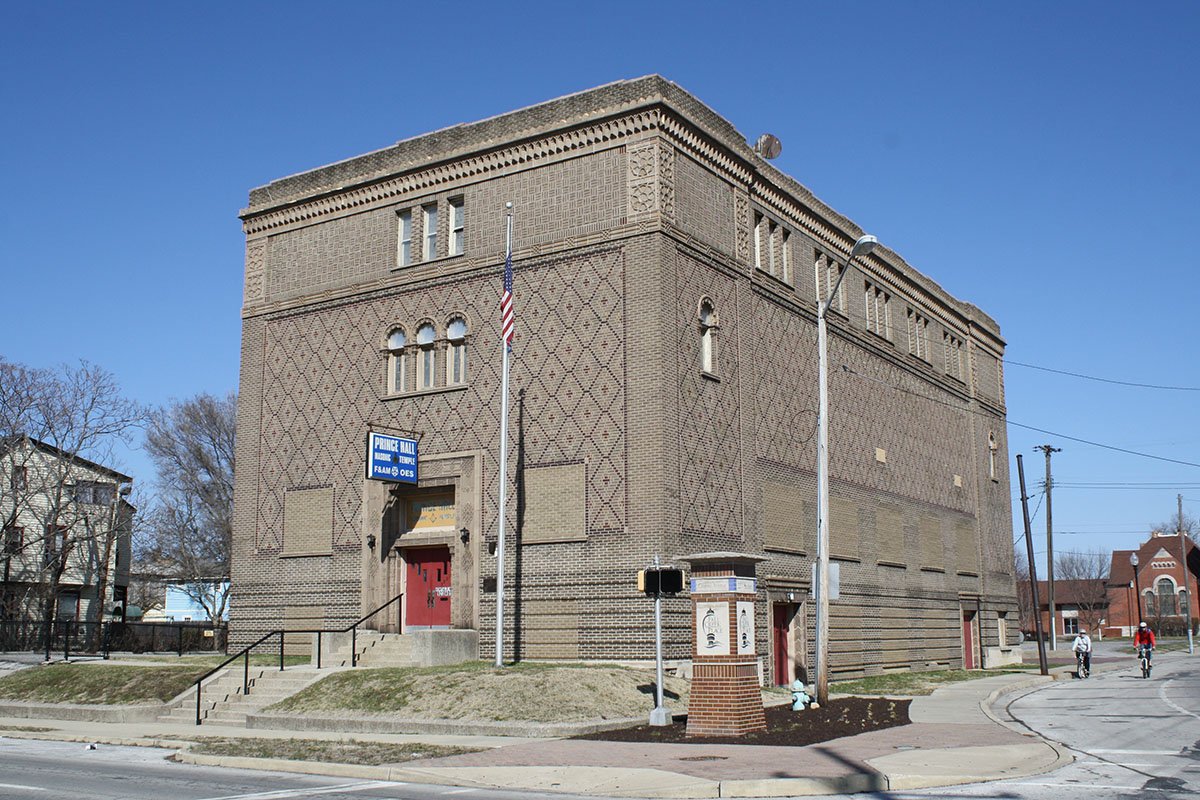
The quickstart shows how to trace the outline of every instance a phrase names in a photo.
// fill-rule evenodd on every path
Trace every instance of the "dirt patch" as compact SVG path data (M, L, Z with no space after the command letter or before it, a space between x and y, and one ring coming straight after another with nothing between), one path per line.
M521 664L498 670L484 665L408 669L392 668L364 669L336 673L269 708L287 713L336 713L340 711L417 718L498 721L572 722L645 716L654 706L654 671L613 666L582 666ZM666 702L675 709L686 709L688 684L685 680L669 677L663 681Z
M733 744L787 746L802 746L876 730L909 724L909 700L852 697L833 699L821 708L795 712L789 705L773 706L765 709L767 730L738 737L687 737L686 732L686 719L678 719L670 726L641 726L574 737L579 739L636 742L691 744Z
M198 737L191 751L199 754L221 756L263 758L377 766L423 759L439 758L473 752L474 748L443 746L414 743L393 743L350 740L309 740L301 739Z

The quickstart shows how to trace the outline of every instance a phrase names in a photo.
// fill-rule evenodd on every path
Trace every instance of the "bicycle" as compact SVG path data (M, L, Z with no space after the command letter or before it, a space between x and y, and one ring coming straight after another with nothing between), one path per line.
M1084 651L1076 651L1077 661L1077 668L1076 675L1078 679L1084 679L1088 678L1090 674L1090 670L1087 663L1086 652Z
M1152 670L1151 659L1151 654L1152 648L1148 645L1143 645L1138 648L1140 665L1143 678L1149 678Z

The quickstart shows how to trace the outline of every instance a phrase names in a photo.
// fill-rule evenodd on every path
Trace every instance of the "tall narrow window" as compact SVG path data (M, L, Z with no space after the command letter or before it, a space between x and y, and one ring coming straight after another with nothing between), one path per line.
M20 554L23 547L24 527L10 525L4 528L4 533L3 552L7 555L11 556Z
M989 463L989 478L993 480L997 480L996 467L996 463L998 447L995 437L994 432L989 432L988 437Z
M930 360L927 328L928 320L916 311L910 308L907 313L907 317L909 344L909 352L927 362Z
M465 231L464 206L463 198L456 198L449 201L450 226L449 235L449 256L459 255L464 252L464 235Z
M831 297L830 290L835 284L845 268L822 254L819 261L824 264L824 279L823 292L829 309L835 309L845 314L846 310L842 288L839 284L837 290Z
M717 318L712 302L706 299L701 302L699 313L700 337L700 365L703 372L711 374L716 374L717 355L716 344Z
M763 241L766 223L764 217L760 214L756 213L754 217L755 221L754 236L754 256L756 269L765 270L766 266L764 262L763 249Z
M467 353L466 344L467 326L464 319L457 317L450 321L447 328L448 345L447 350L447 385L458 385L465 384L467 379Z
M945 333L943 339L944 344L945 366L946 374L960 381L964 380L964 374L962 348L962 341L949 333Z
M22 492L27 490L27 467L23 465L15 465L11 475L11 489L15 492Z
M438 210L436 204L430 204L422 207L423 217L423 260L428 261L437 257L437 236Z
M416 335L416 342L418 349L418 389L429 389L435 386L435 355L434 351L435 333L433 324L425 323L418 328Z
M890 339L890 296L884 291L867 280L864 284L865 290L865 314L867 329L882 337Z
M399 266L406 266L412 264L412 213L410 209L399 213L398 249L397 260Z
M1163 577L1159 580L1156 586L1158 613L1163 616L1171 616L1176 615L1180 612L1177 603L1177 596L1174 583L1168 578Z
M390 333L387 340L388 358L388 389L391 394L401 393L407 390L407 376L405 347L407 343L406 335L403 329L397 328Z
M792 281L790 252L789 233L786 229L782 229L780 253L781 257L781 272L780 277L786 283L791 285Z
M768 246L767 270L772 276L777 275L777 225L773 222L767 222L767 228L766 235Z

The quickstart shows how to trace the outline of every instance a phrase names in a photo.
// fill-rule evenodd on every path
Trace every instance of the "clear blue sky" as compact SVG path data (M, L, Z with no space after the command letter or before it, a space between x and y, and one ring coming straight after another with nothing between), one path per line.
M1010 2L602 3L402 3L398 2L8 3L0 13L0 270L5 312L0 355L38 367L82 357L111 369L130 395L149 404L237 387L244 238L236 215L252 186L453 124L472 121L622 78L660 72L710 105L750 138L769 130L784 142L778 165L956 295L980 306L1000 322L1011 360L1117 380L1200 388L1195 334L1200 275L1193 245L1200 227L1198 152L1200 112L1200 3ZM1059 549L1125 548L1173 512L1180 491L1189 514L1200 515L1200 468L1126 455L1068 440L1066 436L1200 464L1199 392L1140 390L1007 365L1009 420L1056 433L1010 427L1011 454L1024 453L1032 495L1045 467L1035 444L1056 445L1054 515ZM145 455L133 451L123 466L147 483L152 476ZM1083 482L1162 483L1162 488L1068 488ZM1034 523L1044 550L1042 510Z

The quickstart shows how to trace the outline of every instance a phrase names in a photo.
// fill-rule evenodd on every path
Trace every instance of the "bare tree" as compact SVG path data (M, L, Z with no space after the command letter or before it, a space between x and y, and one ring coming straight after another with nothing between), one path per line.
M231 544L236 413L236 392L219 398L204 393L153 412L144 443L157 469L157 497L147 517L146 537L141 540L140 555L144 563L157 564L168 573L161 577L177 580L183 592L206 611L214 623L221 619L226 609Z
M87 606L88 619L100 621L107 598L110 565L119 536L128 526L134 509L122 500L121 485L131 480L105 465L114 462L114 447L121 441L128 442L145 418L143 408L123 396L112 374L86 361L49 370L32 368L0 358L0 453L3 457L3 480L0 484L0 514L4 529L4 604L8 614L40 605L40 615L47 625L53 621L65 576L73 584L98 586L97 601Z
M1107 583L1112 554L1099 550L1085 552L1063 551L1057 554L1055 560L1056 581L1074 581L1071 591L1070 601L1077 605L1081 622L1091 631L1099 631L1102 622L1106 616L1108 604Z
M1020 621L1021 631L1027 634L1036 630L1035 617L1035 612L1030 581L1030 572L1027 557L1022 543L1019 541L1014 547L1014 564L1017 587L1017 597Z

